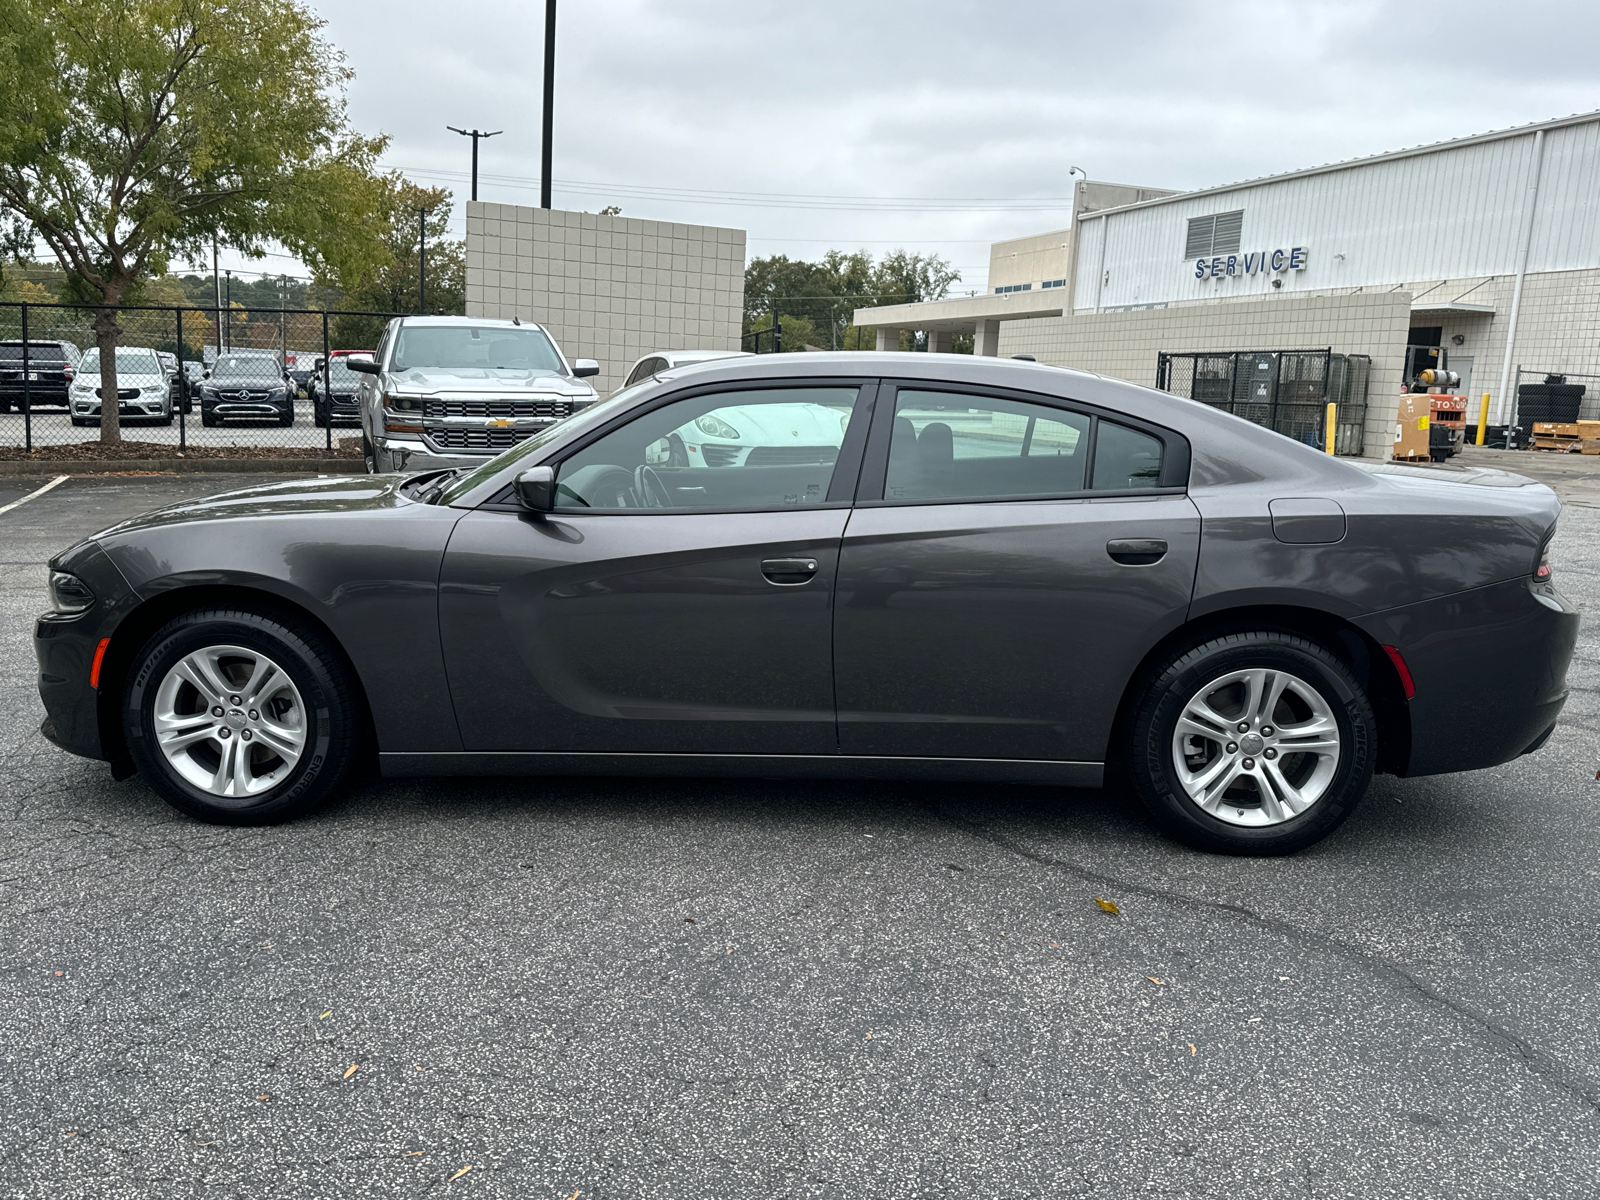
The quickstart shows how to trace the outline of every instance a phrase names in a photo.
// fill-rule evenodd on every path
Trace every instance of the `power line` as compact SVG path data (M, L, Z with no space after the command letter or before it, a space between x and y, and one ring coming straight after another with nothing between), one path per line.
M568 193L616 198L652 199L666 202L713 204L751 207L898 212L1006 211L1069 211L1073 204L1071 197L998 198L888 197L752 192L683 188L556 179L551 182ZM542 183L537 177L482 174L480 178L515 188L538 189ZM451 180L466 180L468 174L458 171L399 168L404 174Z

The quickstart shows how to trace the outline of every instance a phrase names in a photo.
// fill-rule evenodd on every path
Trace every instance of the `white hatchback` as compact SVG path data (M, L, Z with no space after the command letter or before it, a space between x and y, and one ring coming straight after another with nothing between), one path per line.
M826 464L836 461L851 415L849 407L836 408L813 402L794 402L721 406L680 427L651 447L645 458L653 465L689 467L746 467Z

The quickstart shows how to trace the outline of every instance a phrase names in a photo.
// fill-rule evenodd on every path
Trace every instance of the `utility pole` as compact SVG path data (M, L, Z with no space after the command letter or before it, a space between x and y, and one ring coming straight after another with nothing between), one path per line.
M428 209L420 206L417 210L419 214L419 313L425 313L426 263L426 254L425 250L426 230L425 223Z
M476 129L468 130L447 126L447 130L472 138L471 179L471 188L470 199L474 202L478 200L478 142L480 138L487 138L498 135L504 131L483 132Z
M225 317L227 321L228 333L227 343L230 350L231 348L231 269L226 272L226 302Z
M551 186L556 15L556 0L545 0L545 42L543 96L543 117L541 171L541 208L551 209Z
M217 339L216 350L220 354L222 345L221 328L222 306L222 292L220 274L218 267L219 260L217 238L213 238L213 263L215 302L215 335Z

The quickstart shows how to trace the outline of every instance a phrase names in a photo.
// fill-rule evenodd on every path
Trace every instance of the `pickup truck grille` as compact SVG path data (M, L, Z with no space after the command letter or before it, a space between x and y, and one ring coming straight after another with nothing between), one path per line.
M554 420L565 418L574 410L570 400L493 398L477 399L435 398L424 401L424 417L536 417Z
M479 451L498 451L516 445L539 430L449 428L428 428L426 438L440 449L457 449Z

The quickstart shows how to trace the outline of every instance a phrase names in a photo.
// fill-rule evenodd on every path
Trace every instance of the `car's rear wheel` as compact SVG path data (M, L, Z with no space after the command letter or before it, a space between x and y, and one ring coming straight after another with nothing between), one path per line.
M356 707L345 667L320 635L290 618L242 609L205 609L183 615L162 628L142 647L130 668L123 701L123 725L129 752L143 777L174 807L205 822L233 825L266 825L300 816L328 800L350 770L356 747Z
M1326 837L1350 815L1370 784L1376 750L1376 725L1369 699L1346 666L1319 644L1289 632L1256 631L1222 636L1177 654L1156 671L1128 728L1127 759L1134 788L1159 824L1176 837L1197 848L1220 853L1270 855L1296 852Z

